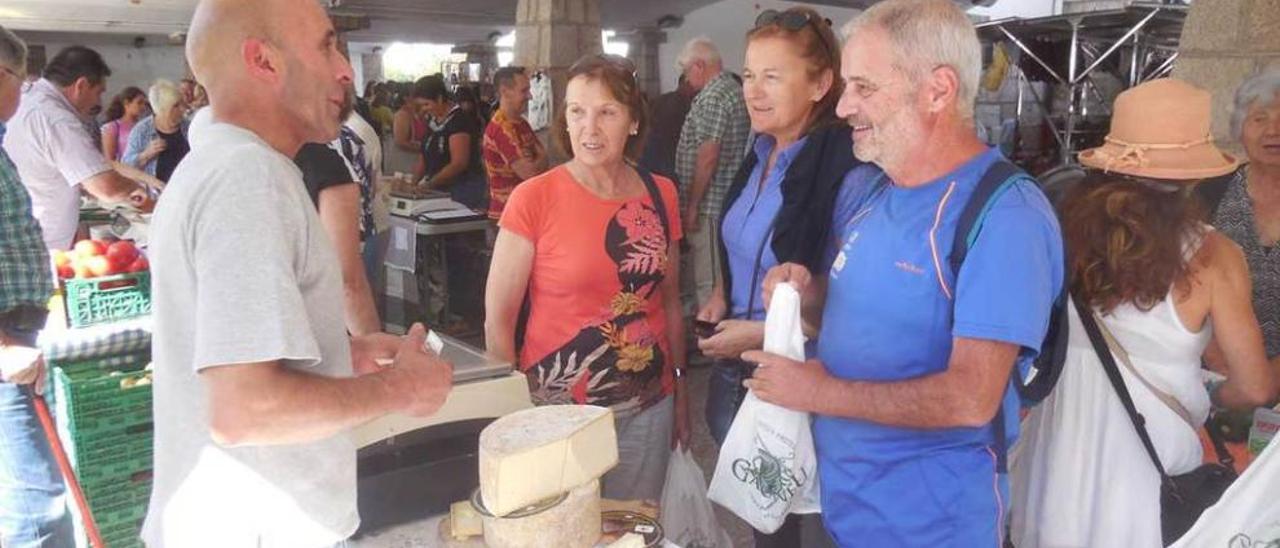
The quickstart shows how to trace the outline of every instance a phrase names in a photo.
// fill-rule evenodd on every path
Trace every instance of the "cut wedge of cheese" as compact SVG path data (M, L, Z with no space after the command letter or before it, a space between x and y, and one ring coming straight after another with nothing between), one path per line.
M614 418L611 410L603 407L579 405L557 405L521 410L498 419L484 429L479 437L479 477L483 507L496 516L503 516L539 501L566 493L574 488L598 478L617 464L618 454Z
M464 500L452 504L450 508L450 528L451 536L458 541L474 536L483 535L483 525L480 514L473 508L470 502Z

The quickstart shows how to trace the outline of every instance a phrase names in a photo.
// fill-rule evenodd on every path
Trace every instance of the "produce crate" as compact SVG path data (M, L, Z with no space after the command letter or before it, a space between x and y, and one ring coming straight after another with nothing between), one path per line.
M142 546L137 534L149 500L153 459L152 394L149 371L144 368L151 361L147 352L86 360L50 363L57 429L105 543L111 548ZM78 510L73 508L77 537L77 546L87 548L88 543Z
M150 272L136 272L86 279L72 278L64 280L65 296L68 325L73 328L95 325L147 315L151 309Z

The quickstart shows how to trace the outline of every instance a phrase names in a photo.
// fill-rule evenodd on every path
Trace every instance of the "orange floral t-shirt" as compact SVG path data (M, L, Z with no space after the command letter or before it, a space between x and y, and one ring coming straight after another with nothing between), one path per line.
M513 192L500 219L500 227L534 243L535 253L529 284L530 312L519 360L520 369L529 376L536 404L572 403L608 406L618 410L645 408L673 392L661 283L668 272L668 239L649 194L621 200L603 200L575 181L566 167L560 166L519 185ZM682 238L676 189L669 179L654 175L665 209L671 241Z

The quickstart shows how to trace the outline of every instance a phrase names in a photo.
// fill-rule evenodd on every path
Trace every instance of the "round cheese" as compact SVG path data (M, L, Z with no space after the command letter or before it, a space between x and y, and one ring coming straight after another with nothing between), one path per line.
M592 480L571 490L565 499L558 504L538 513L522 517L506 518L482 514L482 518L485 544L490 548L590 548L596 545L601 536L601 519L599 480Z
M599 478L618 463L617 442L613 414L609 408L583 405L554 405L521 410L498 419L484 429L479 437L479 481L483 504L488 512L496 516L503 516L542 500L561 495L578 486Z

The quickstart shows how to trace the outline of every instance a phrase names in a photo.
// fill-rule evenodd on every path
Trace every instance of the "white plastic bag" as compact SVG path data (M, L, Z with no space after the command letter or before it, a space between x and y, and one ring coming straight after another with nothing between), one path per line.
M1262 548L1280 545L1280 505L1275 504L1276 493L1280 491L1280 445L1273 439L1259 456L1227 490L1216 504L1206 510L1188 532L1171 546L1175 548L1216 547L1239 548Z
M726 531L720 526L707 495L707 485L704 474L687 449L682 447L673 451L669 461L661 499L661 517L660 522L666 538L682 548L732 548L732 542Z
M760 531L771 534L780 527L788 514L817 513L820 509L816 457L808 413L789 410L760 400L749 391L731 426L721 450L708 495L710 499L732 511ZM804 339L801 326L799 294L790 284L780 284L774 291L765 322L764 351L795 360L804 361Z

